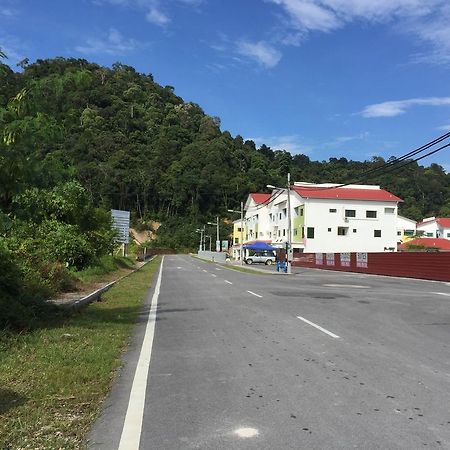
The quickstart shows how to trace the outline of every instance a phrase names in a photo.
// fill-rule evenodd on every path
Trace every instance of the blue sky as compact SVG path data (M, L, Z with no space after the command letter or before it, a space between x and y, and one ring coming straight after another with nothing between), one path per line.
M175 92L186 100L198 103L208 114L220 117L223 129L277 149L306 154L315 161L342 156L363 161L377 155L386 157L402 154L450 130L450 3L446 0L102 0L0 0L0 46L7 54L12 68L21 58L80 57L108 66L117 61L134 66L139 72L152 73L158 84L175 86ZM422 162L437 162L450 171L450 152L446 150Z

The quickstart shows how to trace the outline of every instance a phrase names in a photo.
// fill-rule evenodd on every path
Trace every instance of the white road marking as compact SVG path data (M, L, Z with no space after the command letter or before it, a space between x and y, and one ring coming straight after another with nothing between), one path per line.
M212 277L217 277L217 275L215 274L211 274Z
M337 339L340 338L339 336L335 334L316 324L300 316L297 316L297 318L314 327L318 329L328 335L332 337Z
M144 410L147 384L156 322L156 314L161 284L162 273L164 260L164 255L161 264L158 278L152 300L145 333L138 361L132 386L127 410L125 418L118 450L138 450L139 448Z
M217 268L214 270L221 271L223 269Z
M254 437L259 435L259 431L256 429L254 428L246 427L244 428L240 428L234 431L235 432L233 433L242 438L249 438Z
M262 296L253 292L249 290L247 290L247 292L257 297L262 298Z
M225 282L231 285L233 284L233 283L227 280L224 280Z
M325 284L322 286L327 287L336 287L351 288L368 289L371 287L369 286L359 285L341 284Z
M177 269L182 269L182 267L178 266Z
M207 270L203 269L202 271L206 273L207 273Z
M449 296L450 298L450 294L448 293L436 292L432 292L432 294L435 294L445 296Z

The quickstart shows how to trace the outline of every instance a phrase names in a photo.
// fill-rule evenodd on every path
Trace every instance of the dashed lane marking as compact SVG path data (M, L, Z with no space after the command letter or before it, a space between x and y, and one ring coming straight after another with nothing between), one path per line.
M450 298L450 294L448 293L436 292L432 292L432 294L440 295L445 296L449 296Z
M249 290L247 290L248 294L249 292L250 294L260 298L262 298L262 295L260 295Z
M325 284L322 286L327 287L334 287L351 288L366 289L370 289L370 286L359 285L343 284Z
M341 337L337 335L314 323L300 316L297 316L297 318L310 325L321 331L326 334L336 339L337 339Z
M231 285L233 284L233 283L227 280L224 280L226 284L227 283Z

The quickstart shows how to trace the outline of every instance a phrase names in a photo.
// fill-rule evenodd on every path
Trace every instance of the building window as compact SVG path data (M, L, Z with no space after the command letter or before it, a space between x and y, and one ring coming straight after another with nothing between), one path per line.
M381 230L374 230L374 237L381 237Z
M400 236L401 236L401 231L397 231L397 235Z
M447 233L447 237L450 237L450 233Z
M307 238L310 239L314 239L314 227L307 227Z
M328 228L328 232L331 232L333 230L330 228Z
M282 236L281 235L281 231L279 229L278 231L278 237Z
M385 214L394 214L395 210L395 208L389 207L385 207Z
M338 227L337 232L338 235L341 236L346 236L348 233L348 227Z
M286 234L286 230L284 228L283 230L283 236L287 235Z
M234 238L234 243L237 244L239 243L239 238Z
M370 210L366 210L366 218L377 218L377 211Z
M293 232L294 236L297 236L297 229L294 229Z
M237 228L237 232L241 232L243 230L241 228Z
M304 215L304 211L302 207L300 210L300 216L303 216Z
M428 232L424 234L428 237L434 237L434 234L432 232Z
M279 213L279 218L281 221L282 217L282 213Z
M284 208L283 211L283 217L286 217L287 213L287 208Z
M345 210L345 217L347 218L352 217L356 217L356 211L354 210Z
M301 238L304 239L305 235L304 227L302 227L301 230Z
M415 232L413 231L415 230L405 230L404 233L405 236L413 236Z
M334 208L330 208L329 211L331 213L335 213L338 211Z
M357 229L353 229L353 233L356 233L357 231Z

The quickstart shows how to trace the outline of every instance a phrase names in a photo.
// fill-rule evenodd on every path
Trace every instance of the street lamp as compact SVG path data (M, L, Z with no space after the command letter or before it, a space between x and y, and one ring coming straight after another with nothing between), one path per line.
M217 242L219 242L219 252L220 250L220 244L219 227L219 218L220 217L216 216L216 222L207 222L207 224L211 225L215 225L217 228L217 235L216 248L216 252L217 250Z
M244 209L243 202L241 202L241 210L239 211L228 209L228 212L239 213L241 214L241 223L240 242L240 262L242 266L244 261L243 250L243 221Z
M292 273L291 262L291 257L292 237L291 216L290 197L291 185L290 176L290 173L287 174L287 188L279 188L272 185L267 185L267 187L272 189L287 190L287 201L288 223L288 231L287 250L286 254L287 258L287 273L290 274Z
M196 232L200 233L200 240L199 251L203 251L204 250L206 246L204 242L204 236L203 238L205 231L205 226L203 226L203 229L196 229Z

